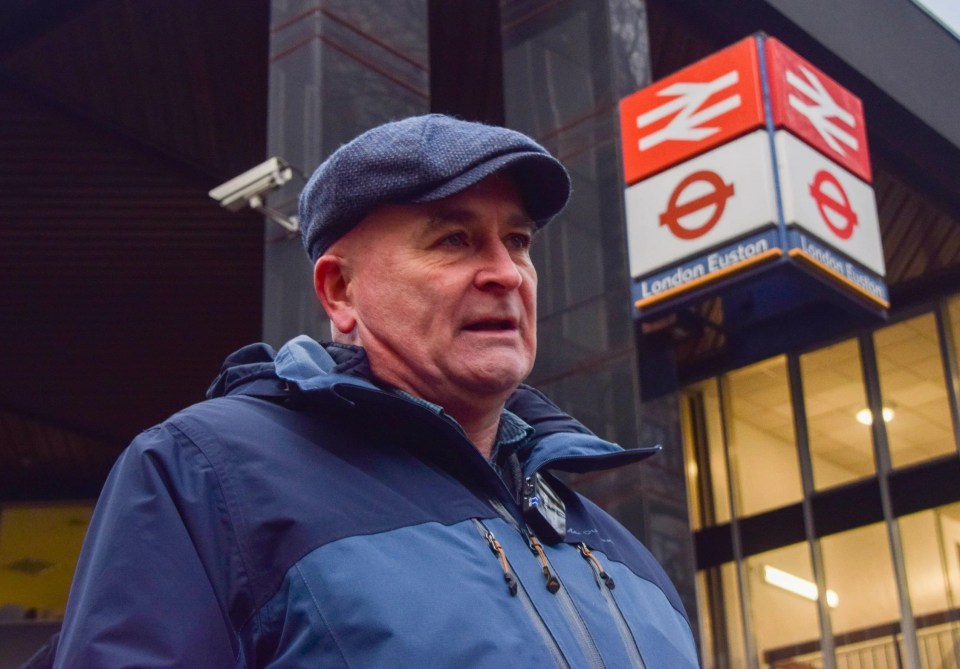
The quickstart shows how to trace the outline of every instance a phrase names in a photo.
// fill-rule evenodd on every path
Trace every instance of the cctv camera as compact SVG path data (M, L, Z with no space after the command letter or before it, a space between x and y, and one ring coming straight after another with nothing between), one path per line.
M210 197L220 202L221 206L231 211L238 211L248 206L254 209L258 209L263 206L263 196L287 183L293 177L293 168L279 157L273 157L209 191Z

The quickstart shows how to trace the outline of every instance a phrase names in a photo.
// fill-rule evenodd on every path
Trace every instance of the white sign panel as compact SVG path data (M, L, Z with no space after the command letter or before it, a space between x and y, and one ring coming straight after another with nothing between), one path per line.
M787 132L777 131L776 140L784 217L786 225L802 228L826 244L881 276L885 271L877 211L873 191L869 185Z
M769 135L763 129L726 144L627 188L625 199L631 277L640 277L706 250L717 247L777 221L774 181Z

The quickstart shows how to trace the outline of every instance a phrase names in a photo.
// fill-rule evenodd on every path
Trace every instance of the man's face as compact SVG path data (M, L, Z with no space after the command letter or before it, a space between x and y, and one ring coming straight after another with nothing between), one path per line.
M452 197L432 203L380 206L330 249L343 257L348 299L352 306L359 341L367 351L374 374L383 381L444 406L477 397L505 399L530 372L536 355L536 299L537 277L529 253L534 227L525 213L515 187L508 179L494 176Z

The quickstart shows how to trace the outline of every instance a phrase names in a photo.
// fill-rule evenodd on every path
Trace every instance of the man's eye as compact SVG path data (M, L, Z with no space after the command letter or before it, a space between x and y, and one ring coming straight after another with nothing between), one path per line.
M525 233L512 233L507 238L507 243L512 249L523 250L529 249L532 243L532 236Z
M468 243L468 239L465 233L460 232L451 234L444 237L440 240L439 245L447 247L453 247L457 248L466 246Z

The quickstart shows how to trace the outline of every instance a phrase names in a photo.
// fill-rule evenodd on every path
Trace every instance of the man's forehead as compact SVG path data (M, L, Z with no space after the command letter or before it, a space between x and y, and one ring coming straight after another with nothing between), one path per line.
M496 174L461 192L446 198L432 202L416 205L429 213L429 223L435 225L451 222L465 223L485 219L495 210L498 217L503 222L512 226L536 228L536 224L526 212L517 187L512 180L504 175Z
M502 212L495 218L490 218L490 212L463 202L436 202L427 207L428 211L425 220L425 225L429 228L435 228L453 224L476 225L486 222L494 222L514 228L528 229L531 233L536 231L538 226L519 205L514 207L508 204L502 205L510 208Z
M501 198L491 194L479 193L474 196L466 196L462 193L435 202L408 204L387 204L381 205L368 214L359 224L331 246L328 252L342 256L355 258L368 257L372 248L385 249L385 245L398 247L422 242L422 238L444 228L459 226L470 228L479 228L490 223L513 231L522 230L532 235L536 233L539 227L526 213L518 198Z

